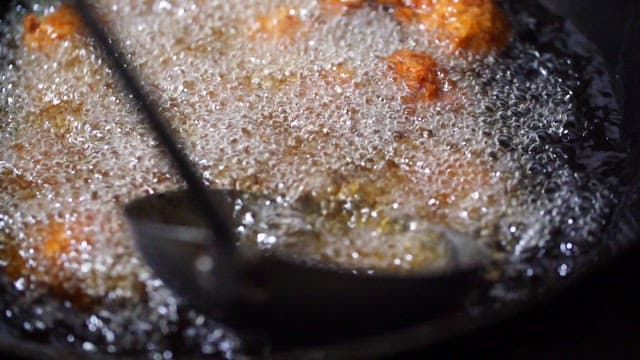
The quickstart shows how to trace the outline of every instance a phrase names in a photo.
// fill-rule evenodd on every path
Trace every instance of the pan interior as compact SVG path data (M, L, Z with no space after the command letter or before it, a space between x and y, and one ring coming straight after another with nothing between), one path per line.
M411 271L418 252L396 248L398 232L418 230L423 217L439 218L446 225L474 236L495 250L497 265L487 272L494 282L469 302L474 306L526 298L543 289L538 282L560 282L587 267L601 248L601 232L620 196L616 190L625 153L619 133L621 119L604 65L589 43L561 20L548 16L534 5L505 4L514 26L515 42L498 57L459 59L427 40L415 43L417 29L402 30L382 9L368 8L318 26L323 37L306 39L306 45L286 45L296 56L283 56L281 48L263 44L247 50L224 29L235 29L226 22L247 23L273 5L265 0L246 12L243 5L218 2L205 9L159 1L152 4L109 1L104 11L124 43L163 108L189 140L185 143L213 187L233 187L277 193L286 201L295 199L334 216L333 221L309 228L308 223L278 224L253 235L262 247L277 246L283 230L322 240L317 253L348 265L369 260ZM90 47L63 46L52 55L57 61L15 49L21 38L18 22L28 11L47 12L51 8L41 4L30 9L21 8L4 20L2 95L3 122L0 126L3 183L0 216L6 277L5 322L25 336L80 349L110 353L147 353L169 357L180 352L232 354L239 342L235 335L181 304L135 256L118 207L135 196L180 187L162 157L149 147L150 136L138 126L134 110L122 98L107 69ZM381 76L390 42L431 52L463 95L458 101L418 107L408 116L396 83ZM32 224L79 222L99 225L84 226L68 260L46 259L11 277L16 262L34 260L47 235L31 235L27 229ZM433 211L429 204L445 188L477 188L443 211ZM434 181L431 173L461 172L457 164L464 163L470 183L455 185ZM293 1L302 19L313 19L315 1ZM48 118L40 128L22 125L44 112ZM345 43L353 45L353 51L336 54L326 49ZM490 163L488 173L467 169ZM205 18L215 24L199 28L196 20ZM356 95L380 101L357 103ZM414 178L407 175L406 168L418 171ZM53 290L48 283L67 283ZM329 229L322 235L313 233L318 228ZM206 81L224 85L207 88ZM351 242L341 243L346 231ZM341 84L343 76L354 78ZM407 247L423 244L409 241Z

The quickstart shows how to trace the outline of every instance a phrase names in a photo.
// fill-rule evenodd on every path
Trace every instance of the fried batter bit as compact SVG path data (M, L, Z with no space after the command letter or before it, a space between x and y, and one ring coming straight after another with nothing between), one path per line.
M82 21L77 12L70 6L66 5L62 5L55 11L48 15L39 18L34 14L27 15L23 20L23 27L24 31L23 40L26 47L35 50L44 50L49 46L61 40L67 39L81 32L82 25Z

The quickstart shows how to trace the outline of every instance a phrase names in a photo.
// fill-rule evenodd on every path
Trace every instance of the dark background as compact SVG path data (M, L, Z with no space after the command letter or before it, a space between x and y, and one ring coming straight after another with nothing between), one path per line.
M462 358L557 359L632 359L640 357L640 260L640 252L637 245L615 262L607 265L578 283L566 289L560 294L527 311L508 320L488 327L479 328L471 333L436 345L428 349L403 354L402 359L427 358Z

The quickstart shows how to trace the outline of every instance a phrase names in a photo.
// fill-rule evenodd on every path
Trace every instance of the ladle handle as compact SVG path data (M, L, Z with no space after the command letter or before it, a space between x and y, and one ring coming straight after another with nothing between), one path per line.
M81 16L85 25L101 48L105 56L112 64L113 69L121 79L123 86L129 93L147 120L147 124L155 133L160 143L167 151L173 163L186 183L191 195L192 201L205 219L215 238L211 244L214 263L214 274L216 278L217 287L225 288L224 293L230 296L234 266L234 234L231 228L209 197L207 187L204 183L198 170L194 167L186 154L178 145L177 138L168 123L158 111L158 107L142 88L140 81L131 70L132 66L128 64L114 37L110 35L104 27L99 24L98 17L86 0L74 0L75 7Z

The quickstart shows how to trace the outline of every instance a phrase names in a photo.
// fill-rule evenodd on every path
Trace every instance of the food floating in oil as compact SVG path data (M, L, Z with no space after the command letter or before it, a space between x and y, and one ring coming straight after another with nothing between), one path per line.
M586 248L604 222L615 196L609 189L606 166L580 167L589 151L572 159L564 151L568 148L589 149L581 139L580 86L599 74L597 61L588 72L577 72L570 45L547 51L517 35L528 30L568 44L570 35L543 26L520 9L490 0L366 1L302 0L278 1L143 1L101 0L96 2L104 23L113 29L162 111L185 141L185 146L211 187L269 194L297 207L306 220L286 222L270 217L246 218L245 241L264 249L281 246L345 267L406 273L436 267L447 251L420 236L425 223L436 223L472 237L492 248L497 258L516 256L553 244L556 234L569 234L585 244L571 243L571 249ZM139 259L122 215L122 205L144 195L183 187L99 54L71 8L55 2L36 1L31 9L20 8L1 25L7 36L1 46L7 60L0 74L0 257L9 286L16 291L14 310L43 294L52 295L67 307L120 309L86 318L86 329L95 329L79 347L107 352L148 351L162 353L175 336L193 340L201 353L228 353L234 346L228 334L192 311L185 309ZM47 319L34 314L27 327L54 327L63 312L55 309ZM130 333L127 329L137 330L135 339L113 335ZM304 250L291 240L303 239Z

